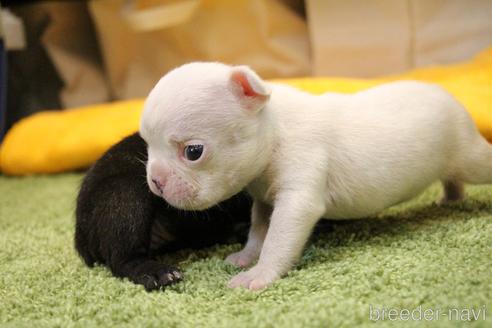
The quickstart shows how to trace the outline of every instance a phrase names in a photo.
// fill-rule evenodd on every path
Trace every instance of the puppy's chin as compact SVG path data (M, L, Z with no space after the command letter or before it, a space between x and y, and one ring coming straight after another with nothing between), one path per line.
M161 195L160 197L164 199L168 204L176 208L181 209L187 211L202 211L214 206L217 203L205 202L201 202L196 200L184 199L177 199L167 198Z

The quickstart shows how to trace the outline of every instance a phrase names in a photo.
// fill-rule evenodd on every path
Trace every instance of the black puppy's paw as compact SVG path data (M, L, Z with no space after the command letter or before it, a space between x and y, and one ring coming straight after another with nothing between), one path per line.
M143 285L147 291L151 291L159 289L163 289L167 286L177 283L183 279L183 275L178 268L163 265L162 266L154 269L149 270L146 272L140 273L133 279L132 279L135 283Z

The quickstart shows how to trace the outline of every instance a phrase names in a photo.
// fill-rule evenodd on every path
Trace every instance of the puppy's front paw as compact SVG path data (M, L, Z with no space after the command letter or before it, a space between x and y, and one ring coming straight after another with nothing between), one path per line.
M233 265L243 268L250 266L257 258L257 256L251 252L249 252L244 249L240 251L231 254L224 260L227 262Z
M250 290L257 290L262 289L266 287L278 279L279 275L273 270L264 266L256 265L247 271L239 273L230 280L228 286L231 288L242 287L246 288Z
M181 272L177 269L173 267L161 266L160 268L156 268L147 272L139 274L133 279L135 283L143 285L147 291L162 289L167 286L174 284L182 280L183 276Z

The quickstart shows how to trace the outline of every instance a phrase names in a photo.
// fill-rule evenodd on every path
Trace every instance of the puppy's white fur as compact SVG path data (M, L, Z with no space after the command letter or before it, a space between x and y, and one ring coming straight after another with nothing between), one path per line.
M287 86L264 82L251 70L245 66L233 67L217 63L192 63L178 68L163 77L149 95L143 115L140 132L149 145L148 179L150 188L175 206L186 209L205 209L246 188L254 198L252 225L248 241L243 250L228 257L229 262L245 267L260 259L252 268L235 276L229 283L230 287L242 286L252 289L263 288L285 274L298 259L315 223L321 218L349 219L367 216L414 197L435 181L441 180L445 188L444 201L461 199L463 183L492 183L492 148L479 133L469 115L454 98L438 86L416 82L394 82L351 95L330 94L315 96ZM198 161L192 162L183 158L183 144L204 144L204 153ZM152 179L163 181L161 190L156 189Z

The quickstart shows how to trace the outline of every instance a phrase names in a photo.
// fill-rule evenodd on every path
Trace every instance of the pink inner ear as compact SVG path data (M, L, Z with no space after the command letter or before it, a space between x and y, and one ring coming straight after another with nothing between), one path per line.
M243 94L248 97L256 97L261 95L255 91L254 90L251 86L244 73L238 72L234 72L232 75L233 82L234 81L238 83L239 83L243 91Z

